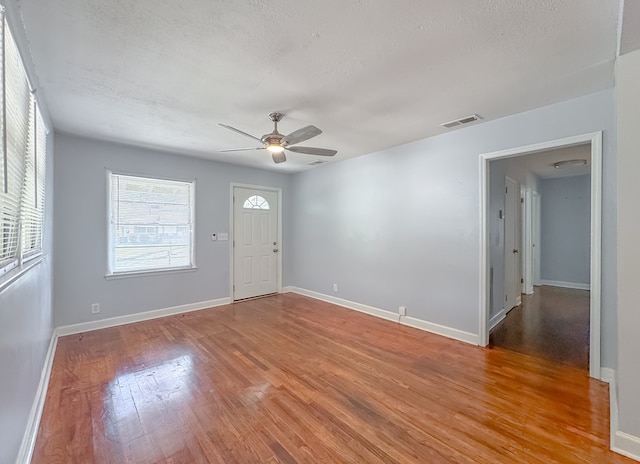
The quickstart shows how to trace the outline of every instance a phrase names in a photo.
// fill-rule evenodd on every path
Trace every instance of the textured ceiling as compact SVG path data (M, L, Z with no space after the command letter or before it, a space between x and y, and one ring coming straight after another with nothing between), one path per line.
M623 7L624 17L622 22L620 54L625 54L640 49L640 1L636 0L626 0Z
M313 1L275 0L193 0L186 2L159 0L20 0L20 7L42 91L56 130L265 168L293 171L303 169L318 157L291 153L288 162L275 166L265 151L218 153L219 149L255 146L251 140L217 126L222 122L258 136L271 131L267 113L278 110L286 115L279 127L284 134L313 123L325 133L303 144L339 150L331 162L369 153L444 132L439 123L476 113L489 120L567 99L612 86L617 32L618 2L609 0L427 0L335 0Z

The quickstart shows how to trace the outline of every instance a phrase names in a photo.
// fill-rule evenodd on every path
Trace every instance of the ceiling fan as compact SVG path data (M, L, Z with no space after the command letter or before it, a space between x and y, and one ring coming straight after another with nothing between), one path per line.
M221 126L262 143L262 147L220 150L222 152L226 152L267 149L270 152L275 163L281 163L286 161L285 150L297 153L325 156L334 156L337 152L336 150L312 147L300 146L292 146L316 136L322 133L320 129L312 125L306 126L287 135L279 133L277 127L279 121L283 118L283 114L276 112L271 112L269 117L274 124L274 130L270 133L264 135L260 138L256 137L238 129L224 124L218 124Z

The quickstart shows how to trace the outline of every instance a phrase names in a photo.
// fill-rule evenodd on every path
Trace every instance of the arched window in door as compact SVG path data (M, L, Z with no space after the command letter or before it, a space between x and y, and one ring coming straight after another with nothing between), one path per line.
M269 210L270 206L267 200L261 196L257 195L253 195L246 200L243 205L243 208L248 209L254 209Z

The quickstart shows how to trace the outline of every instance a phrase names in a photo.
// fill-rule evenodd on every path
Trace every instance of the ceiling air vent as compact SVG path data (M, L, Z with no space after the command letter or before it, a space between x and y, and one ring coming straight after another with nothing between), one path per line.
M310 166L315 166L325 164L327 163L327 161L318 160L307 164Z
M458 119L440 124L443 127L450 128L470 123L481 119L482 118L475 114Z

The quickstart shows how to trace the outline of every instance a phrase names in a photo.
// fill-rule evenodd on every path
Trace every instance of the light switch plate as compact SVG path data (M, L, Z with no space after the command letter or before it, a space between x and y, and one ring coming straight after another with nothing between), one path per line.
M218 233L218 240L224 241L228 240L228 233Z

